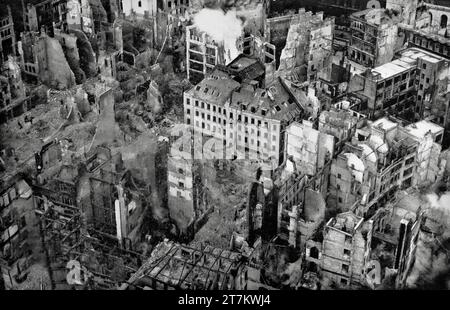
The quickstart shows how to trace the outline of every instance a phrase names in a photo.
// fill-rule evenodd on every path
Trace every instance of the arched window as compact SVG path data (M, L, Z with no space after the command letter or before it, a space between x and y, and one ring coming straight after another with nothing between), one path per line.
M448 20L447 14L446 16L445 14L441 16L441 20L440 25L441 29L443 28L447 28Z
M142 7L142 2L140 1L138 1L138 6L141 7Z

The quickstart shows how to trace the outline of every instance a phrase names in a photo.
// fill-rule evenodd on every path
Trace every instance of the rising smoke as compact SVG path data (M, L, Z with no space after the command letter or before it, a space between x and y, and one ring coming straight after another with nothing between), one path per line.
M422 288L450 289L450 259L448 251L450 243L450 192L446 192L445 194L440 196L434 193L426 195L429 207L427 211L427 216L431 217L441 225L441 229L438 235L432 237L431 239L421 232L419 236L415 256L414 264L407 280L408 287Z
M194 16L194 25L201 31L205 32L214 40L218 42L224 42L224 46L226 53L225 59L226 65L239 55L238 42L239 37L243 34L243 21L236 16L236 10L230 10L225 12L221 9L214 9L204 8L199 13Z

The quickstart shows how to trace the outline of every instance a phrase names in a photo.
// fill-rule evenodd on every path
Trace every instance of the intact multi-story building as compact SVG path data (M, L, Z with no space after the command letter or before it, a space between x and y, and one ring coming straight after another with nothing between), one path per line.
M286 40L286 45L281 53L280 62L278 69L279 74L295 82L314 82L319 77L327 79L331 76L331 67L333 51L332 45L335 22L334 18L324 18L323 12L315 14L311 12L306 12L305 9L300 9L298 13L290 18L290 25Z
M253 80L241 84L234 80L226 71L216 68L210 75L184 94L185 123L189 125L196 131L216 139L218 146L226 148L229 158L236 156L241 159L251 156L256 160L269 160L277 166L283 161L284 139L284 133L287 126L295 120L299 120L304 113L300 102L307 99L304 93L300 93L300 96L294 94L287 82L280 78L275 80L264 89L257 87L258 82Z
M351 26L350 24L351 37L348 52L348 60L351 66L351 72L361 72L368 68L372 68L386 63L392 60L397 40L398 24L400 20L399 13L397 12L384 9L368 9L350 15Z

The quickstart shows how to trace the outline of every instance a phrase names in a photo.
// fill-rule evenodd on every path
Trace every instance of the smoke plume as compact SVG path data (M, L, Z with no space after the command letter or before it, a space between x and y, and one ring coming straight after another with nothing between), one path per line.
M243 34L243 23L236 15L236 10L231 10L225 13L222 9L214 9L203 8L194 18L194 24L199 30L205 32L214 40L218 42L224 42L224 46L226 54L225 59L226 65L239 55L239 51L237 46L239 37Z
M420 231L416 250L414 264L407 280L407 286L417 288L425 288L450 289L450 266L449 268L450 259L448 250L450 243L450 192L440 196L434 193L426 195L430 209L426 210L427 216L431 218L441 225L438 234L430 236Z

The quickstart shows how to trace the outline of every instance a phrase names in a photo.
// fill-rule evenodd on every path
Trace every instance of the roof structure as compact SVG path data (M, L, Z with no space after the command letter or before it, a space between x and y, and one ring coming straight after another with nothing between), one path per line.
M431 131L432 134L438 134L444 131L444 128L438 125L426 120L422 120L413 124L411 124L405 127L408 133L409 133L415 137L420 139L424 138L427 133Z
M383 80L389 78L407 71L417 66L418 59L423 59L432 63L436 63L446 59L445 58L424 50L417 48L409 48L403 51L402 51L399 58L391 62L382 65L375 68L371 70L372 73L378 76Z
M128 284L139 286L139 280L145 278L149 278L173 288L186 289L226 289L233 288L231 281L231 273L235 272L242 263L241 254L227 250L213 247L200 245L196 247L192 247L169 241L164 241L157 245L148 261L144 263L140 269L128 280Z

